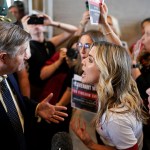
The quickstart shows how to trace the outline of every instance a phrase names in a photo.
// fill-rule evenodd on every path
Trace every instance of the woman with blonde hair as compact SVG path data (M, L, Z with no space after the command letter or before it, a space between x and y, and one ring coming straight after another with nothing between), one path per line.
M95 42L92 46L91 50L87 58L82 61L83 67L82 82L85 83L95 85L97 90L98 96L98 109L95 121L96 128L104 145L96 144L89 135L86 131L86 127L84 123L79 120L77 124L74 124L75 119L71 122L71 126L73 130L76 134L89 149L95 150L99 149L112 150L116 149L137 150L141 150L143 145L143 140L142 123L145 123L147 118L146 113L142 110L143 103L138 91L136 84L131 75L131 60L129 55L127 51L123 47L113 44L106 42Z

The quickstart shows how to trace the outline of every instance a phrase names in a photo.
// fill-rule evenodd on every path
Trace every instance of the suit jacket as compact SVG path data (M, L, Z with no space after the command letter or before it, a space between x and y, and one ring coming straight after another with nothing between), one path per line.
M18 104L24 118L24 133L26 142L28 145L28 136L30 136L30 124L31 120L35 118L35 110L37 103L33 101L28 99L28 98L22 96L16 81L13 75L8 75L8 76L7 80L11 88L13 93L17 96ZM23 150L19 148L19 146L15 132L13 128L10 123L9 119L3 106L1 102L0 103L0 147L1 145L0 149L2 149L2 146L4 150L8 150L12 149L17 150Z

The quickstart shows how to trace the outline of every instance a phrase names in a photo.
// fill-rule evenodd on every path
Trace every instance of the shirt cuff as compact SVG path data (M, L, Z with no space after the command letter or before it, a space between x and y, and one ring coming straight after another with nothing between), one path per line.
M41 122L42 118L37 114L37 110L39 106L39 103L36 107L35 113L35 117L37 117L37 122Z

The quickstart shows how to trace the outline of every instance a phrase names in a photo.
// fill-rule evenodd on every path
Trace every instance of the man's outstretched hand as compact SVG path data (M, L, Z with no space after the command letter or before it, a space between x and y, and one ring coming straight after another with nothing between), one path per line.
M49 102L53 95L52 93L48 95L43 101L38 104L36 111L36 115L42 118L49 123L53 122L55 123L59 123L60 121L64 121L64 118L68 116L68 114L64 112L61 112L68 109L64 106L59 106L51 105Z

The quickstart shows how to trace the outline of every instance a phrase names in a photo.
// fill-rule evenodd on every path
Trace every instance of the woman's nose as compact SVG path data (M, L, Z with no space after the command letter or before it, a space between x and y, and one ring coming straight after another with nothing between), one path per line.
M80 51L82 54L85 54L86 52L84 47L82 47Z
M144 33L142 37L141 40L142 41L146 40L145 39L145 34Z

